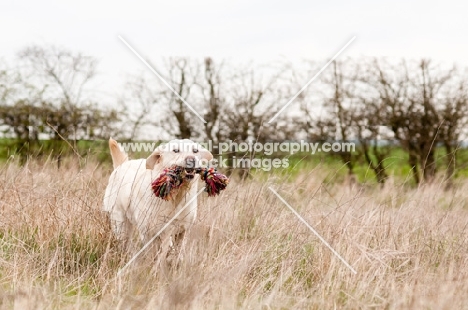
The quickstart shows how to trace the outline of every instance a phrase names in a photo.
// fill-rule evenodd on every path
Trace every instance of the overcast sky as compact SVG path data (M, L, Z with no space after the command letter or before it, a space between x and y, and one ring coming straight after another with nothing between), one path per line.
M307 58L320 60L333 56L351 37L356 36L356 40L344 51L342 56L384 56L414 58L427 57L447 63L455 62L468 66L468 2L458 1L443 1L436 3L425 1L397 1L381 2L364 0L351 2L323 1L232 1L224 3L220 1L155 1L151 2L129 1L124 5L109 1L77 1L73 3L61 1L21 1L3 0L0 6L0 57L9 59L20 49L30 44L52 44L87 53L99 59L102 76L114 81L125 72L145 70L144 66L123 44L116 36L121 35L146 57L156 60L166 56L209 56L241 60L253 59L259 61L284 57L291 59ZM109 92L118 89L117 85L108 82L107 87Z

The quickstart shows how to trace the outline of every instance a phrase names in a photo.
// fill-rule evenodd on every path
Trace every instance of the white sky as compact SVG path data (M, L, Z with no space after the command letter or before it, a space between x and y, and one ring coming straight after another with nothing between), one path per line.
M151 2L131 1L121 4L111 1L76 1L72 4L62 1L22 1L2 0L0 7L0 58L10 59L20 49L30 44L53 44L89 54L99 59L101 76L103 82L101 91L110 94L120 90L121 84L117 82L124 73L146 70L142 63L129 51L117 37L119 33L142 54L155 62L165 56L209 56L239 60L250 59L258 61L283 57L290 59L306 58L320 60L333 56L353 35L358 37L341 56L387 56L412 58L429 57L435 60L450 63L455 62L468 66L468 2L458 1L445 1L436 3L428 1L394 1L382 2L366 0L354 1L288 1L231 1L224 3L220 1L155 1Z

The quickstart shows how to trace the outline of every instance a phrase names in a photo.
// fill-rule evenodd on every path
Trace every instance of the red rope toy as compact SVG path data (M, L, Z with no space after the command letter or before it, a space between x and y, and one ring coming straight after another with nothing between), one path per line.
M155 195L160 198L167 201L172 199L172 191L180 188L184 181L186 173L184 168L179 166L173 165L162 172L159 177L152 182L152 189ZM203 181L205 181L205 190L208 194L208 196L212 197L217 195L226 188L229 182L229 178L223 174L217 172L215 168L196 168L194 173L200 174Z

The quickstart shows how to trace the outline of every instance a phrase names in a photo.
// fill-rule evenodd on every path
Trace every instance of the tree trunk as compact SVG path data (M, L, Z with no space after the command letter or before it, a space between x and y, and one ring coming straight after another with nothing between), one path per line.
M422 162L421 165L423 172L423 177L424 181L429 183L433 181L435 177L436 171L435 151L431 148L427 153L425 158L421 158Z
M453 184L453 180L455 172L456 162L456 149L454 150L450 142L446 141L445 140L444 145L444 146L446 150L447 161L446 183L446 187L444 188L448 189L452 188Z
M419 170L417 161L417 157L414 154L410 153L409 156L408 162L412 170L414 179L416 184L419 184L420 182Z
M367 141L360 141L360 142L362 146L365 159L367 163L371 168L376 178L377 182L383 186L388 176L387 175L385 170L385 166L383 164L383 160L385 157L377 150L377 146L375 144L373 148L372 148L377 160L377 163L374 163L370 155L370 150L367 144Z

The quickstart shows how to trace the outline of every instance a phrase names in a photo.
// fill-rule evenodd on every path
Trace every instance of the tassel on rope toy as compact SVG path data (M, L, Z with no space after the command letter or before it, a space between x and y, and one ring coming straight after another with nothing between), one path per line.
M172 199L172 192L181 187L185 179L185 169L182 167L174 165L164 170L157 179L152 182L152 189L155 195L155 196L167 201ZM203 181L205 181L205 190L210 197L216 196L223 190L226 188L229 182L229 178L223 174L217 172L215 168L197 168L194 173L200 174Z
M171 191L178 189L182 185L183 181L183 174L184 168L177 166L173 166L165 169L160 175L160 176L152 182L152 187L153 191L156 196L161 198L164 200L171 200Z
M215 168L200 168L195 171L201 175L202 180L204 180L206 185L205 190L208 194L208 196L212 197L217 195L226 188L229 182L229 178L225 175L217 172Z

